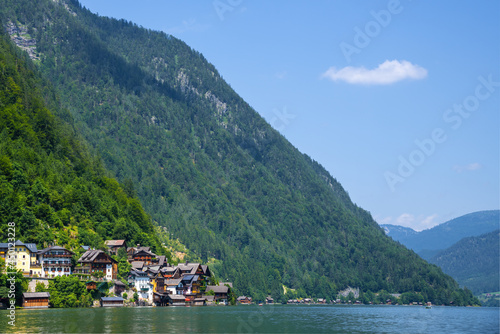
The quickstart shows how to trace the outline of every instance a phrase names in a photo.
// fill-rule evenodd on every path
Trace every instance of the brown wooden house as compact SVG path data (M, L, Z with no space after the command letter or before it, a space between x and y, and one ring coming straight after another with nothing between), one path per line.
M79 276L87 275L87 277L93 276L95 277L96 272L103 272L105 280L116 280L117 276L117 261L113 259L110 255L101 250L89 250L82 255L78 261L79 266L75 267L75 273Z
M251 304L252 302L252 298L250 297L245 296L241 296L237 298L237 302L240 304Z
M213 291L214 293L215 301L221 303L226 304L228 303L228 299L229 287L227 286L212 286L208 285L206 289L206 292Z
M50 293L48 292L25 292L27 293L23 293L23 307L26 308L47 308L49 307L49 303Z
M172 279L176 279L181 277L180 271L179 271L178 267L165 267L160 269L160 274L165 278Z
M142 249L137 251L133 254L132 259L134 261L140 261L144 262L145 265L151 265L154 257L156 260L156 254L153 253L149 251L143 250Z
M127 251L127 245L125 240L107 240L106 239L105 244L108 248L110 254L114 255L118 255L118 250L122 248L123 248L126 253Z

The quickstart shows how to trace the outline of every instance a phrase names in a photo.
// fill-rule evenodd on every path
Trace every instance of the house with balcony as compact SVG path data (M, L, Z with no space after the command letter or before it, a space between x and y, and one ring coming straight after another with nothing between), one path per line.
M103 278L107 280L117 280L117 261L113 259L110 255L101 250L89 250L82 255L78 261L78 265L79 266L75 267L74 273L83 279L94 277L96 277L97 272L102 272Z
M133 261L133 255L137 252L141 250L147 251L150 252L151 250L151 248L147 246L140 246L140 244L136 244L138 245L134 247L129 247L126 249L129 262Z
M41 270L42 272L41 277L52 278L59 276L67 276L72 274L72 267L71 258L74 253L68 250L63 247L57 246L51 246L39 251L38 254L38 258L41 265Z
M214 293L214 297L215 301L219 303L226 304L227 306L228 300L229 286L223 286L217 285L219 286L212 286L210 285L206 287L206 292L213 291Z
M165 278L170 279L176 279L181 277L180 271L179 271L178 267L174 266L169 266L161 268L159 273Z
M152 265L153 261L157 261L157 255L149 251L142 249L139 250L133 253L132 258L132 262L135 261L141 261L146 265Z
M153 285L148 274L145 272L132 269L129 274L128 279L129 284L133 286L136 290L140 301L143 301L151 303L153 302Z

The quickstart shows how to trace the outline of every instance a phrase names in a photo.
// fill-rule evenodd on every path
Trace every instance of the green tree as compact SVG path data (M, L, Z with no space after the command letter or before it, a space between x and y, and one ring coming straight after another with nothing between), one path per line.
M69 276L59 276L49 282L48 290L50 294L50 303L52 307L59 308L87 307L92 305L92 298L84 283L79 280L76 276L71 275Z
M22 299L23 293L27 291L28 287L28 278L24 277L21 271L17 271L16 272L14 268L10 268L8 273L0 275L0 298L6 299L10 299L11 289L11 282L14 282L14 294L16 301L16 306L22 306Z

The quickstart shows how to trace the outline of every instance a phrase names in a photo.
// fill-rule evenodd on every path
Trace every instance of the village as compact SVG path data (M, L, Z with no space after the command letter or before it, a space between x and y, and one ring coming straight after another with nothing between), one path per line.
M176 264L169 264L166 256L153 253L150 247L138 245L128 246L125 240L105 240L106 250L92 249L88 246L81 246L78 259L74 265L75 253L61 246L51 246L38 251L35 243L27 243L17 240L14 244L0 243L0 259L12 265L14 269L30 280L27 291L23 293L22 308L50 308L50 292L35 291L38 284L48 288L50 281L62 276L72 276L85 284L85 288L95 296L92 307L146 306L195 306L239 304L244 305L254 304L263 305L271 305L276 303L270 295L265 300L256 302L249 296L235 296L232 282L219 282L210 270L209 266L198 263L184 262ZM348 288L339 292L337 300L328 300L324 298L311 298L289 299L285 304L362 304L359 289ZM400 294L390 294L379 303L381 304L396 304ZM125 258L129 269L123 274L119 275L119 264L118 257L121 261ZM0 308L5 307L5 301L0 300ZM423 302L412 302L411 305L423 305Z
M185 306L228 305L232 286L231 282L216 282L208 266L197 263L186 262L175 265L168 263L165 255L157 255L151 251L150 247L138 245L129 247L125 240L107 240L105 244L108 250L92 249L87 246L81 246L84 252L78 260L76 266L71 263L73 252L61 246L51 246L38 251L36 244L27 243L17 240L14 245L6 243L0 243L0 258L6 261L15 262L15 269L22 272L23 276L31 278L28 291L23 294L23 308L40 308L49 307L50 299L50 292L34 292L36 284L44 284L48 287L48 281L60 276L74 275L84 282L88 290L100 290L103 295L98 302L94 302L94 306L111 307L132 305L137 306ZM118 279L118 261L112 256L117 256L120 252L126 252L127 260L131 266L126 279ZM237 299L242 303L248 303L248 298L243 296ZM103 287L107 287L106 291L102 291Z

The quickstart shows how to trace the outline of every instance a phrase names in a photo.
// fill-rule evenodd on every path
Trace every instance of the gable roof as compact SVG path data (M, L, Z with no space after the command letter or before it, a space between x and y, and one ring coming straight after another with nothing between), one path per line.
M127 245L126 244L125 240L106 240L105 243L106 246L109 247L121 247L125 245Z
M161 267L165 265L166 263L166 257L165 255L162 255L158 256L158 265Z
M185 273L186 274L195 274L200 264L198 263L186 263L184 264L179 264L178 266L179 270Z
M48 292L25 292L24 294L23 292L23 297L26 298L50 298L50 293Z
M169 294L168 297L170 299L173 301L185 301L185 296L183 295Z
M99 255L104 254L111 262L116 263L117 263L117 261L113 259L113 258L103 251L101 250L88 250L82 255L78 261L80 263L92 263Z
M203 271L204 274L208 276L211 276L211 273L209 268L208 265L201 265L201 267Z
M227 286L212 286L208 285L206 289L206 292L210 291L214 291L214 293L228 293L229 289Z
M104 301L123 301L125 300L121 297L101 297L101 300Z
M178 279L168 279L165 281L165 285L171 286L175 286L179 285L180 282L181 284L182 279L180 278Z
M141 249L134 252L133 256L139 255L141 254L145 254L153 257L157 257L155 256L157 255L149 251L144 249Z
M158 273L160 269L161 268L157 265L150 265L145 269L147 270L142 269L145 271L150 272L154 274Z
M239 296L237 299L237 301L248 300L252 300L252 298L250 297L243 296Z
M115 280L114 283L116 286L122 286L122 287L126 286L124 283L119 280Z
M174 273L179 270L178 267L164 267L159 270L163 273Z
M199 276L197 275L186 275L181 278L183 282L190 282L190 283L198 281Z
M142 269L144 266L144 261L133 261L131 262L132 268L137 269Z
M151 247L147 246L141 246L137 247L127 247L127 252L133 251L134 252L142 250L149 251L151 250Z
M37 252L40 254L43 254L49 251L54 250L60 250L68 252L72 254L74 254L74 253L70 251L63 247L59 246L52 246L48 247Z
M148 274L145 272L133 269L129 272L130 277L131 276L142 277L148 277Z

